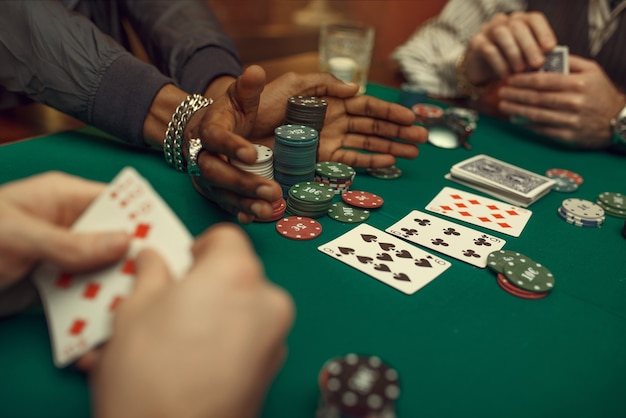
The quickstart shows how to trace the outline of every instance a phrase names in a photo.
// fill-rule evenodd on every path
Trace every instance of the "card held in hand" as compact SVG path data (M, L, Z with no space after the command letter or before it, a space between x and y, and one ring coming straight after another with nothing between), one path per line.
M505 201L525 208L551 191L555 181L551 179L483 154L461 161L453 166L446 178L459 183L486 193Z
M439 258L385 232L366 224L361 224L343 235L325 244L318 247L319 251L360 271L406 294L413 294L444 272L451 264L443 259Z
M58 367L66 366L91 349L106 341L110 337L115 310L132 289L134 278L134 259L141 249L149 247L160 253L174 278L180 278L190 267L192 261L191 248L194 239L177 217L146 180L131 168L124 168L72 226L71 230L78 233L86 232L125 231L132 236L131 246L125 257L117 263L99 271L77 274L61 271L56 265L45 263L35 270L32 277L39 291L43 303L51 339L54 361Z

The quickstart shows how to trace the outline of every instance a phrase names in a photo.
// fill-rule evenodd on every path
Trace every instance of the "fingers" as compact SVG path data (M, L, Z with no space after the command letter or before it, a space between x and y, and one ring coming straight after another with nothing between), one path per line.
M240 123L236 126L235 132L244 135L248 135L251 131L255 122L261 94L264 88L266 80L266 75L264 70L258 65L253 65L245 69L244 73L232 84L228 90L228 94L233 105L243 116Z
M136 276L134 288L127 302L136 306L148 302L166 286L171 282L171 276L167 265L158 252L149 248L145 248L137 256L135 260L135 266Z

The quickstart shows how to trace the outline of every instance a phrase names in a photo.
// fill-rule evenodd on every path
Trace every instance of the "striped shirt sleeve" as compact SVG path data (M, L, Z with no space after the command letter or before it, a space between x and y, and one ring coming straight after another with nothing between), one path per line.
M440 14L424 23L408 40L393 51L391 57L398 65L400 70L408 81L425 89L432 95L438 97L458 97L456 69L456 64L472 36L488 21L497 13L525 10L527 6L525 0L449 0Z

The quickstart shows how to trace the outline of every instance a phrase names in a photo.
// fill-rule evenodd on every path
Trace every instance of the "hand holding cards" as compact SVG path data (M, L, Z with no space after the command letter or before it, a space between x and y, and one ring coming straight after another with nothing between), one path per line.
M35 271L33 278L39 290L46 314L52 342L55 362L58 367L66 366L83 354L104 341L110 336L112 320L116 308L132 288L134 268L133 259L142 248L151 247L158 251L165 260L173 276L177 278L182 276L191 264L190 248L194 239L167 205L145 180L133 168L126 168L118 175L72 226L72 230L78 232L91 232L115 230L125 230L134 237L127 257L118 263L103 270L84 274L74 275L63 272L55 265L45 264Z

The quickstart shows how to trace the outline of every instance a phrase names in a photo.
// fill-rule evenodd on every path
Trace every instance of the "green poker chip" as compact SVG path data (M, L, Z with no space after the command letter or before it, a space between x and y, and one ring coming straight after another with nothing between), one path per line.
M626 196L620 193L612 192L604 192L598 195L597 201L607 207L620 211L626 211Z
M626 218L626 210L618 209L608 206L601 201L599 199L596 203L601 207L604 209L605 213L611 216L619 218Z
M367 210L356 208L343 202L338 202L332 204L328 211L328 216L337 221L347 223L357 223L362 222L368 219L371 213Z
M321 183L309 182L301 182L292 186L289 190L289 196L299 201L310 203L322 203L331 201L335 194L333 189Z
M366 173L376 178L383 179L396 179L402 176L402 170L394 165L393 166L378 168L370 168L366 169Z
M488 259L487 266L492 270L498 273L504 273L506 267L518 257L524 256L523 254L514 251L506 250L499 250L488 254Z
M545 266L532 260L523 254L522 255L513 257L512 261L507 262L504 268L504 273L507 279L516 287L536 293L544 293L552 290L554 286L554 276Z
M315 169L317 175L330 179L352 179L356 174L355 170L351 167L345 164L338 162L317 162Z

